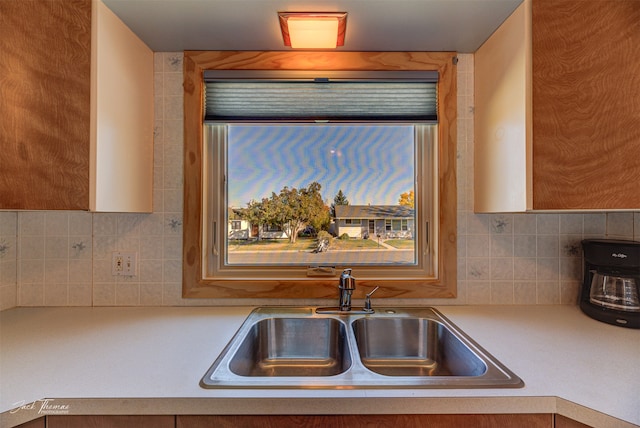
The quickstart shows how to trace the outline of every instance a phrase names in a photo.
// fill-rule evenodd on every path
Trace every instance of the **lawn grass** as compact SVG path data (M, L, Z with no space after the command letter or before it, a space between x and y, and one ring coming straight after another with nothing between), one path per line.
M385 241L386 244L398 249L413 249L414 247L414 241L409 239L391 239Z
M329 250L344 250L367 249L377 249L378 245L376 241L369 239L351 239L347 240L337 239L333 239L330 245Z
M313 238L306 238L299 237L294 244L290 243L288 239L260 240L229 240L229 251L233 252L254 251L312 251L317 247L318 243L317 239ZM376 249L380 248L376 240L368 239L351 239L347 240L333 239L328 250L359 250ZM411 246L406 248L413 248L412 244Z
M266 239L262 240L229 240L229 251L300 251L311 250L317 247L317 240L312 238L298 238L294 244L290 243L288 239L276 239L270 240Z

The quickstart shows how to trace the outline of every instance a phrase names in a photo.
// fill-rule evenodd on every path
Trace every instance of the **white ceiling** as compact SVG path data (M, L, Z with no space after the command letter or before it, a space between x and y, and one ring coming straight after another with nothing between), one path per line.
M277 15L277 11L327 12L348 12L345 45L337 50L352 51L456 51L465 53L474 52L511 13L524 0L104 0L102 1L154 51L211 50L290 50L283 43Z

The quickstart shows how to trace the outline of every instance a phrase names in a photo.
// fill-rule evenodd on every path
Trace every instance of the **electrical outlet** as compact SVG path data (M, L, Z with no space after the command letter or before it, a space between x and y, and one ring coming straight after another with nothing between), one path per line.
M137 273L137 252L114 251L116 252L112 252L112 275L117 276L135 276Z

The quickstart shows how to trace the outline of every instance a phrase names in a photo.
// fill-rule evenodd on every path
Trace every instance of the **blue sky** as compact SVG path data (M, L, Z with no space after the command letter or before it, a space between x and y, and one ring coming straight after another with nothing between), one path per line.
M396 205L401 193L414 189L414 133L412 125L296 124L292 125L233 125L229 127L228 143L228 202L230 207L244 207L252 199L259 200L281 190L284 186L302 188L315 181L321 184L323 198L330 204L340 188L352 205Z

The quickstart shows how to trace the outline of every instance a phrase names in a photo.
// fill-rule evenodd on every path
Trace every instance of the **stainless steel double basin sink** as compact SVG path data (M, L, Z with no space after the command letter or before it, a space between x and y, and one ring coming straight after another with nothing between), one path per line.
M201 386L205 388L310 388L340 389L359 388L518 388L524 385L521 379L499 362L435 309L426 307L414 308L376 308L375 313L339 312L332 314L317 314L314 307L274 308L256 308L248 317L235 335L201 380Z

